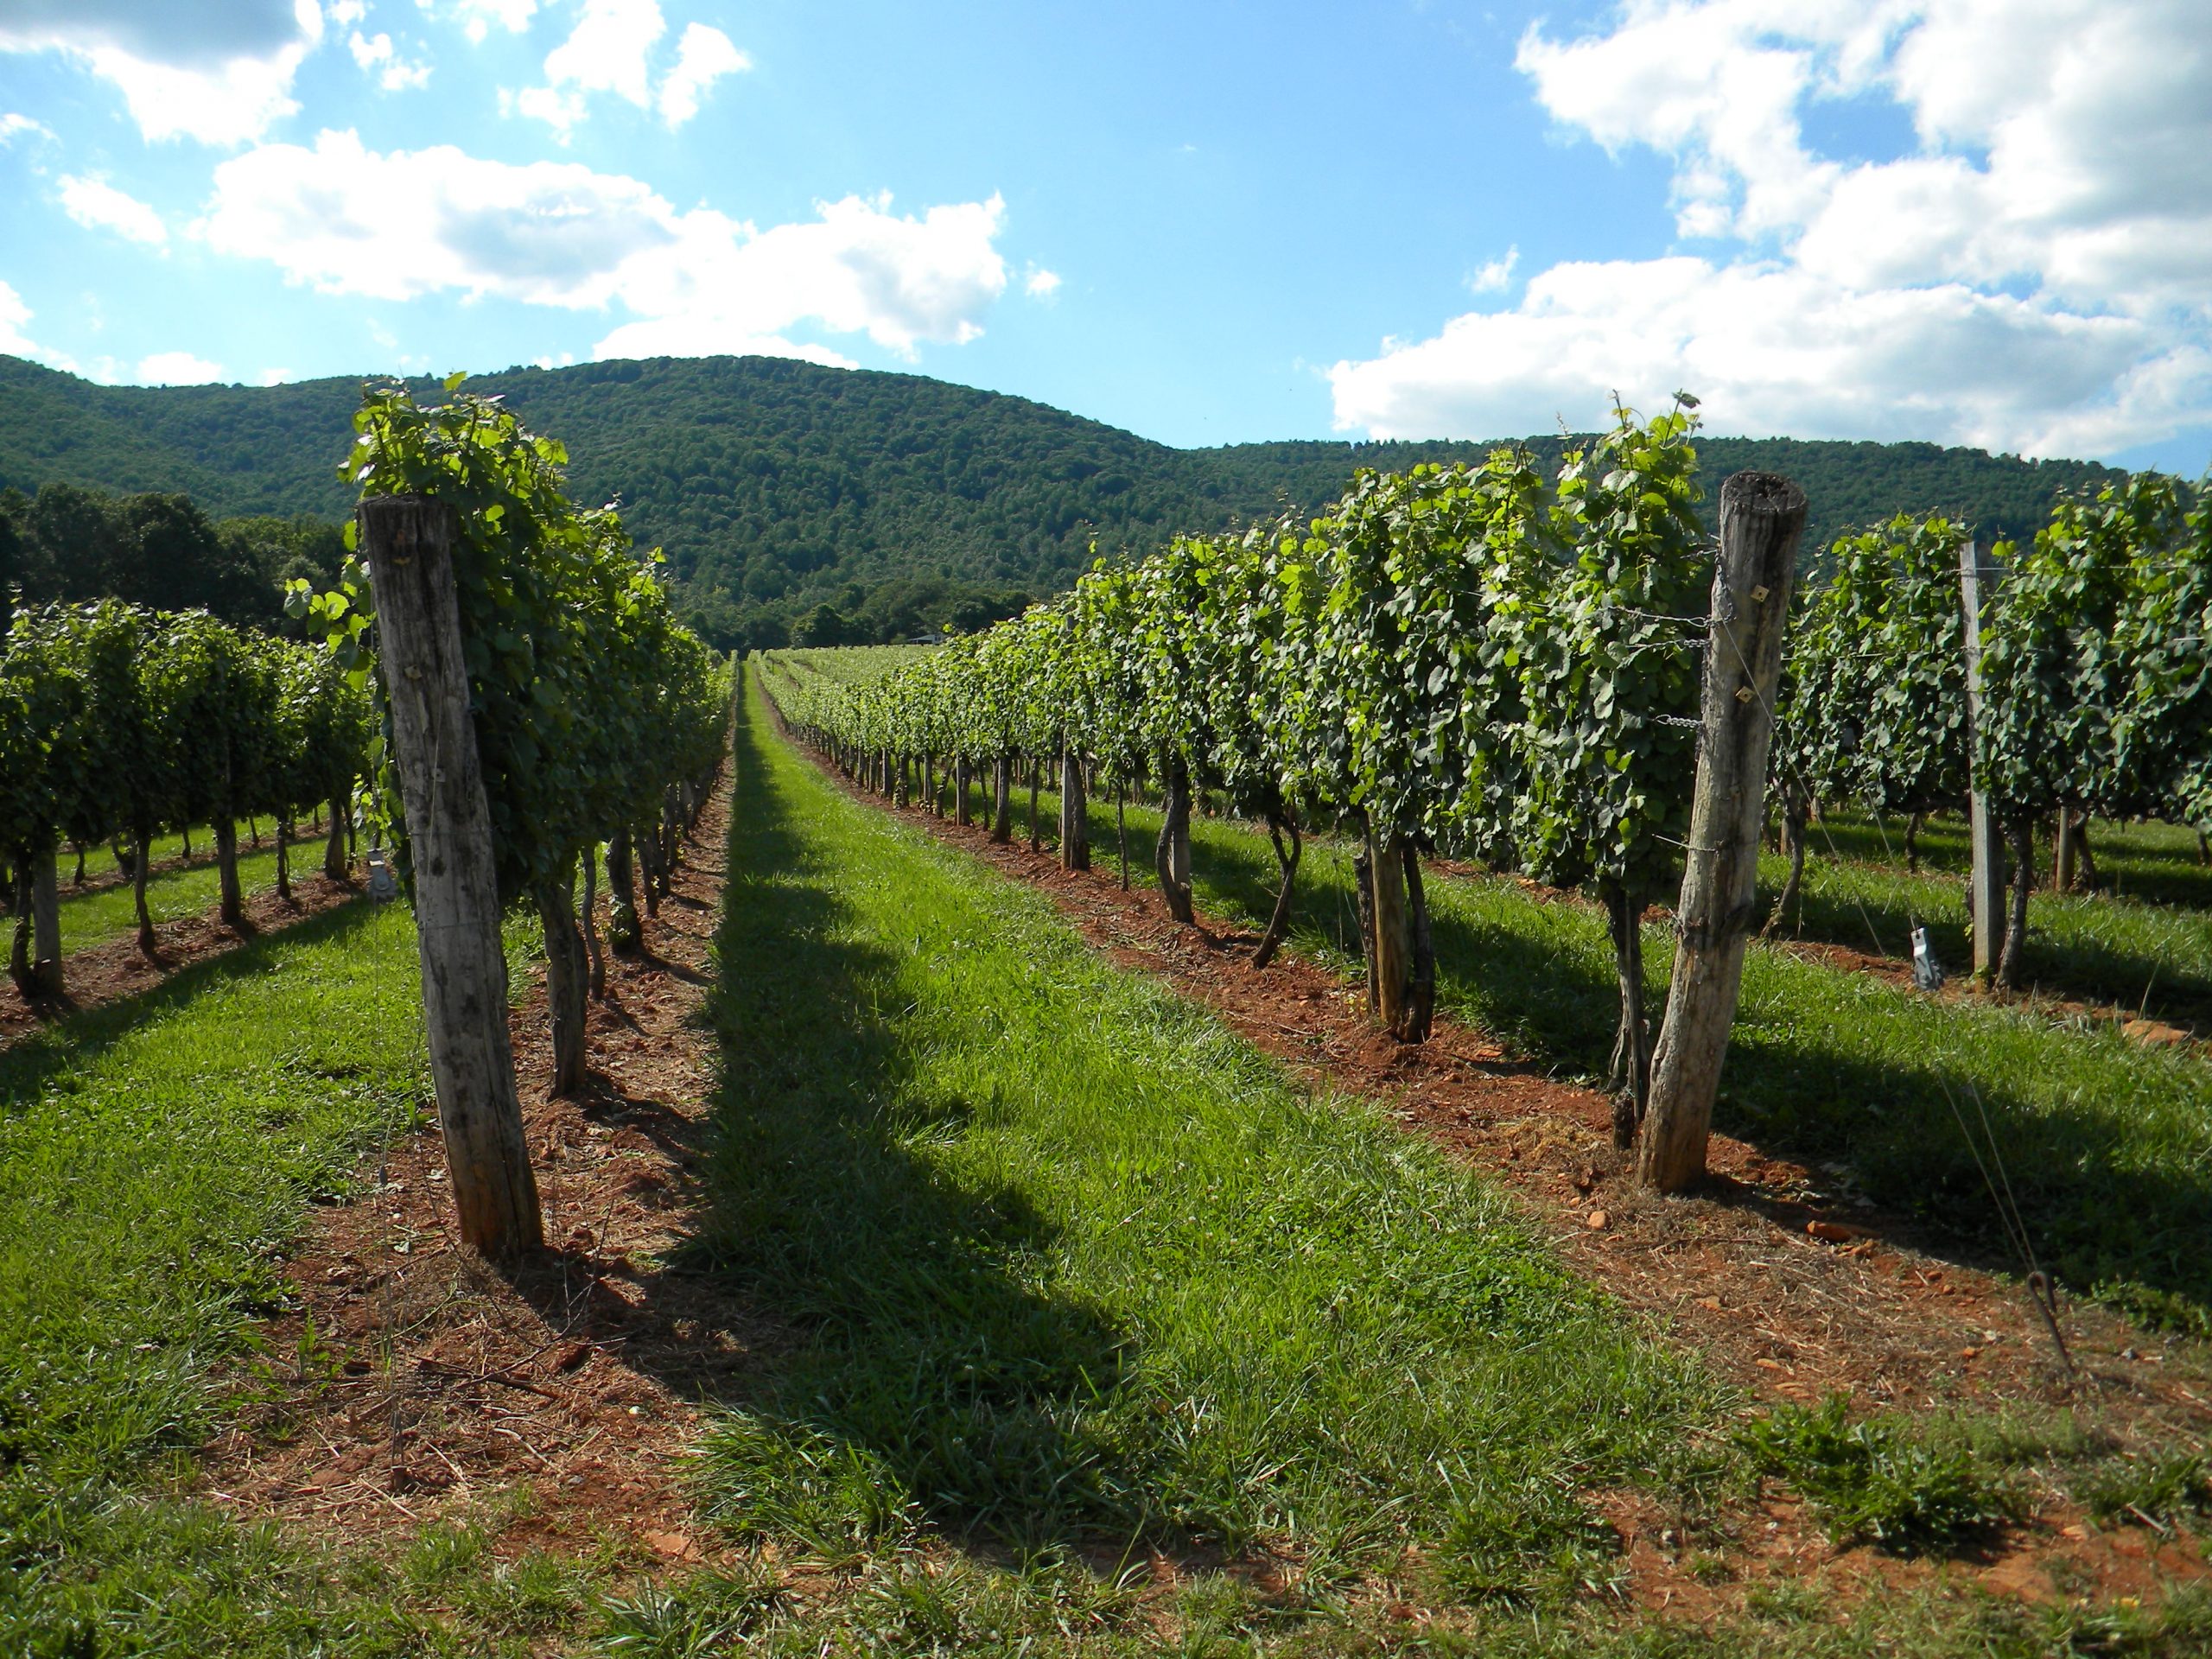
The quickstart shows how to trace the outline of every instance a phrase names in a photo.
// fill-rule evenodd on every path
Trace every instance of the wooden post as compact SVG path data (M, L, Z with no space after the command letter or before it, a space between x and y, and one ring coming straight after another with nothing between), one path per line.
M955 761L955 823L963 828L972 825L971 798L972 762L963 753Z
M1410 996L1414 944L1411 917L1408 904L1403 848L1395 839L1385 840L1370 827L1366 838L1367 875L1370 887L1368 912L1371 934L1368 950L1371 986L1370 1001L1379 1022L1394 1034L1406 1038L1411 1025Z
M65 993L60 928L56 850L51 849L32 855L30 904L33 947L29 974L37 995L58 999Z
M323 868L326 877L334 882L347 880L349 868L346 844L347 821L350 816L351 786L345 792L334 794L330 802L330 821L328 838L326 844Z
M2005 931L2005 851L2002 830L1988 798L1977 787L1970 792L1970 923L1974 979L1986 986L1998 969ZM1969 539L1959 547L1967 705L1967 746L1970 759L1974 752L1982 703L1980 622L1984 594L1994 587L1998 571L1993 561L1979 543Z
M1192 889L1190 825L1192 804L1191 783L1187 764L1180 754L1167 757L1162 766L1165 791L1163 816L1155 850L1155 870L1163 899L1172 918L1185 925L1195 925Z
M993 771L993 810L990 838L995 843L1008 843L1011 840L1011 801L1013 760L1010 755L1001 754L995 760Z
M1660 1192L1681 1192L1703 1179L1711 1117L1738 996L1746 935L1757 925L1756 884L1772 719L1798 550L1808 510L1803 490L1777 475L1745 472L1730 476L1720 489L1719 552L1708 627L1697 772L1668 1009L1654 1058L1651 1091L1639 1149L1639 1178Z
M1086 788L1082 758L1073 748L1063 750L1060 809L1061 861L1065 868L1072 871L1089 870L1091 865L1088 837Z
M543 1247L543 1222L525 1140L508 1031L505 971L490 818L472 718L452 561L457 524L452 508L423 497L365 499L359 508L359 537L374 593L381 671L391 708L393 748L410 837L426 1034L461 1243L488 1256L508 1256Z
M219 868L219 915L225 925L237 931L244 925L242 887L238 866L238 841L234 822L226 812L219 815L213 830Z

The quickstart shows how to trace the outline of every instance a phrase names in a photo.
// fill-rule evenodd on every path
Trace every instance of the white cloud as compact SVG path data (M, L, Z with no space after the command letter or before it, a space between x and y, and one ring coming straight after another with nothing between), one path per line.
M224 377L223 366L184 351L171 351L149 355L139 360L137 372L139 382L148 385L199 385L219 382Z
M721 29L696 22L688 24L677 44L676 61L654 88L652 67L656 48L668 29L658 0L583 0L582 10L570 35L544 59L545 85L500 95L503 109L548 123L564 143L574 128L587 115L590 94L616 94L640 109L656 108L664 124L673 130L696 116L710 86L725 75L751 70L752 61Z
M1468 280L1468 287L1476 293L1497 291L1508 287L1518 262L1519 251L1517 246L1510 247L1504 257L1484 263Z
M515 103L521 113L549 122L563 136L584 115L588 92L617 93L641 109L652 103L649 66L650 51L665 32L666 23L657 0L584 0L582 12L569 36L549 54L543 63L548 85L521 92Z
M417 0L418 7L426 13L448 16L460 22L471 41L481 42L494 24L512 34L524 31L539 8L539 0L450 0L450 3L442 3L442 0Z
M1027 274L1023 284L1025 292L1032 297L1048 298L1055 295L1063 284L1063 279L1059 274L1048 269L1033 266Z
M156 247L166 243L168 232L161 217L152 207L98 178L64 175L59 181L60 197L66 213L80 226L111 230L130 239Z
M396 301L442 290L574 309L620 308L629 315L598 344L598 356L766 351L846 362L827 348L791 344L785 333L804 323L868 339L910 359L923 342L964 342L981 334L980 315L1006 290L1007 269L995 245L1005 214L1001 200L934 207L918 217L893 213L887 196L820 204L817 219L761 229L707 207L680 212L639 181L567 162L512 164L474 158L452 147L386 154L368 150L353 133L323 132L314 147L265 145L219 165L207 213L192 229L219 252L273 262L291 279L328 291Z
M55 136L51 130L37 120L16 112L0 113L0 148L6 148L18 138L35 136L55 142Z
M426 86L432 72L429 62L410 63L398 54L389 34L381 32L372 37L365 37L358 29L350 35L349 49L359 68L375 73L382 88L386 91L416 90Z
M264 387L271 387L289 383L296 378L293 371L287 367L270 367L263 370L257 378L258 384Z
M1660 404L1678 385L1697 391L1721 429L1814 435L1865 434L2044 451L2075 444L2111 423L2110 390L2156 342L2149 329L2131 319L2072 316L1959 284L1854 293L1794 266L1745 262L1724 266L1682 255L1661 260L1558 264L1529 281L1524 301L1510 311L1457 317L1433 340L1390 345L1374 360L1338 363L1331 372L1338 423L1384 437L1513 435L1557 423L1584 430L1603 423L1614 389L1634 401Z
M367 14L366 0L332 0L325 10L326 22L334 28L350 29L362 22Z
M657 103L661 119L672 130L696 115L705 94L715 80L727 74L750 71L753 61L720 30L695 22L688 25L680 41L677 64L660 85Z
M1805 435L1920 436L2037 452L2124 448L2212 420L2212 174L2200 160L2212 145L2212 47L2199 0L1626 0L1603 32L1560 41L1531 27L1516 59L1552 117L1614 151L1645 146L1671 159L1677 232L1733 245L1706 257L1560 266L1531 280L1517 307L1455 318L1433 339L1334 369L1338 426L1395 434L1525 431L1561 411L1580 425L1597 417L1610 387L1654 402L1681 385L1700 392L1716 430L1790 430ZM1843 99L1893 102L1912 122L1907 153L1886 160L1823 154L1807 138L1807 111Z
M229 0L224 4L148 4L140 0L11 0L0 17L0 52L60 51L118 87L143 137L151 141L186 136L210 144L235 145L259 137L275 121L298 109L289 90L299 63L321 39L322 19L315 0Z

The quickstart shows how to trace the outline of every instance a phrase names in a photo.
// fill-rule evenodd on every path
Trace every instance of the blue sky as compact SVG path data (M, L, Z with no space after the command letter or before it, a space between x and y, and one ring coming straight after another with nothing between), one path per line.
M2212 139L2212 75L2197 0L2032 0L2043 29L1990 0L1630 0L1627 5L900 5L643 0L0 0L0 346L107 380L236 380L752 349L925 374L1028 396L1180 445L1321 435L1496 435L1594 423L1613 389L1643 404L1697 391L1713 430L1951 442L2202 470L2212 451L2212 188L2198 161Z

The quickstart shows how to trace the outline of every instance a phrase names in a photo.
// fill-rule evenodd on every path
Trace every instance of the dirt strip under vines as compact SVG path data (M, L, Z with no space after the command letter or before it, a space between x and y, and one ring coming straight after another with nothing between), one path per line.
M400 1138L366 1159L351 1200L320 1208L287 1262L295 1306L262 1328L264 1352L238 1380L245 1407L202 1457L200 1485L210 1499L251 1517L279 1516L290 1529L371 1546L439 1518L490 1516L502 1557L539 1548L575 1554L612 1547L645 1567L698 1561L716 1552L692 1520L683 1475L703 1423L698 1402L721 1395L776 1335L726 1304L709 1281L667 1264L697 1198L694 1164L703 1141L714 1071L712 1036L700 1021L725 870L729 783L725 778L699 820L658 918L646 920L647 957L609 957L607 1001L589 1006L590 1091L581 1100L546 1100L550 1046L542 978L510 1019L531 1154L539 1176L550 1249L526 1267L502 1271L458 1248L441 1139L434 1126Z

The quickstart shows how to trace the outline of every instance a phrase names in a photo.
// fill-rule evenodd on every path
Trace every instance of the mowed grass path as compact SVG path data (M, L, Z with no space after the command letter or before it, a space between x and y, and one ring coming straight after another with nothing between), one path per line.
M1584 1496L1593 1489L1644 1486L1685 1504L1715 1460L1685 1431L1713 1421L1726 1402L1691 1358L1649 1342L1548 1255L1494 1187L1356 1102L1307 1095L1207 1015L1090 952L1045 897L842 793L768 733L758 711L741 732L716 1020L728 1059L702 1248L733 1287L796 1322L802 1334L764 1395L712 1440L702 1469L708 1510L729 1527L836 1555L925 1528L1021 1547L1199 1545L1291 1554L1316 1584L1384 1567L1417 1543L1435 1578L1463 1592L1529 1593L1603 1581L1616 1569Z

